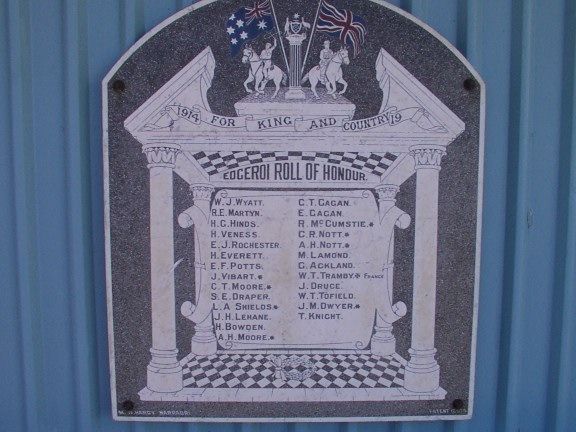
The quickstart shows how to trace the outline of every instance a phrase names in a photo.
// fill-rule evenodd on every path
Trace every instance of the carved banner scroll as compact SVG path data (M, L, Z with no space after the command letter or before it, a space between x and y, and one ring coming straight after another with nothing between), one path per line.
M370 247L374 244L386 244L379 221L376 199L370 191L350 192L301 193L235 192L224 190L215 196L211 222L211 290L214 301L214 321L218 339L225 349L242 348L260 349L275 348L313 348L366 349L370 343L376 309L375 299L388 290L384 269L384 247L374 254Z

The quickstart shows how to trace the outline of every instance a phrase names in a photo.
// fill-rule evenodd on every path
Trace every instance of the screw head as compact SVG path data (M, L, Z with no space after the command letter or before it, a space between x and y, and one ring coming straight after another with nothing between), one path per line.
M121 405L122 409L126 411L133 411L135 407L135 405L133 401L129 400L126 400L121 403Z
M455 399L452 403L452 407L457 410L463 409L465 405L463 400L461 399Z
M115 80L112 84L112 88L115 92L120 93L125 91L126 87L126 85L124 81L122 80Z
M468 78L464 80L463 85L464 89L468 91L472 91L476 89L477 85L477 83L475 79L473 78Z

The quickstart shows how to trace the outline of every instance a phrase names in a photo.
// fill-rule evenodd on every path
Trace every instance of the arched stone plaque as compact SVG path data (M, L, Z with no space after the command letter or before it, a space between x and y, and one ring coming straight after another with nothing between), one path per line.
M162 23L134 46L107 75L103 83L107 275L113 414L117 420L214 421L300 421L468 419L472 412L481 220L484 88L481 79L458 52L423 23L382 1L321 0L317 1L232 0L199 2Z

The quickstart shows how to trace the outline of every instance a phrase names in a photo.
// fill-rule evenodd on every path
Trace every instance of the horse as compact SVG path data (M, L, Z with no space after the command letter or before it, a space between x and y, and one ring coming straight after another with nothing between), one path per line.
M335 54L329 62L326 69L326 81L325 85L329 95L331 95L336 99L337 83L343 84L344 88L337 94L341 95L345 93L348 87L348 83L343 78L342 65L349 65L350 61L347 47L343 47ZM305 76L302 81L303 83L310 79L311 89L316 99L319 99L316 89L317 84L321 81L321 73L320 66L315 66Z
M269 81L273 81L276 87L272 99L275 99L280 89L281 82L284 86L287 82L287 75L278 66L273 64L271 68L268 71L268 77L264 77L264 62L254 50L251 46L246 46L243 51L242 61L244 64L249 63L250 65L249 75L243 85L248 93L252 93L255 91L259 94L264 94L264 89ZM247 85L254 82L254 90L250 89Z

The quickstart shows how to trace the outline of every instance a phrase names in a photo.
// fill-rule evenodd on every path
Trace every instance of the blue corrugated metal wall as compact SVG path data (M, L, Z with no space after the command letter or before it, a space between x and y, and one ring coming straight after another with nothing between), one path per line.
M358 431L576 431L576 133L575 128L576 4L574 0L401 0L391 1L431 25L461 50L484 77L488 89L483 250L474 420L461 423L334 425L168 425L122 424L111 421L105 307L101 149L101 110L100 81L119 56L151 27L191 2L180 0L0 0L0 431L295 431L353 432Z

